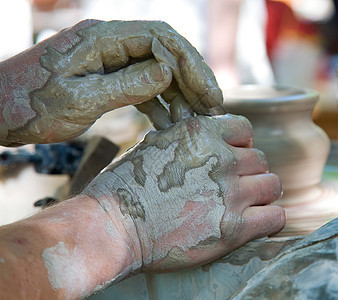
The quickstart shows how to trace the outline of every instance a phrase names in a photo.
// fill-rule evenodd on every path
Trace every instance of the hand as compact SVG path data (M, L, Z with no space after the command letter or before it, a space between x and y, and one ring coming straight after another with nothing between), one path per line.
M0 276L0 299L19 298L23 295L30 299L45 298L79 299L141 271L163 272L192 267L209 262L228 253L251 239L273 234L281 230L285 223L284 209L269 204L281 195L281 186L277 176L269 173L264 155L258 150L250 148L252 144L252 128L245 118L226 115L218 117L199 116L183 120L165 130L149 133L144 140L96 177L83 192L73 198L51 207L29 218L0 228L1 269Z
M188 111L188 115L195 113L208 114L210 108L222 103L222 95L212 72L192 45L164 22L126 21L101 22L94 20L86 20L68 29L62 31L25 52L6 61L0 65L3 95L0 117L0 139L5 146L14 143L37 143L56 142L72 138L82 133L90 126L105 112L122 106L141 103L157 97L160 93L168 103L183 103L188 109L180 112L181 105L172 105L173 111L177 106L179 111L169 121L174 122Z
M116 224L116 220L125 227L127 239L132 242L134 265L133 269L142 267L144 271L170 271L206 263L228 253L252 239L273 234L281 230L285 223L285 215L283 209L269 204L280 197L282 190L278 176L268 173L267 161L261 151L251 148L253 134L251 126L245 118L226 115L217 117L200 116L183 120L163 131L150 132L144 140L107 168L85 189L84 194L98 200L102 207Z

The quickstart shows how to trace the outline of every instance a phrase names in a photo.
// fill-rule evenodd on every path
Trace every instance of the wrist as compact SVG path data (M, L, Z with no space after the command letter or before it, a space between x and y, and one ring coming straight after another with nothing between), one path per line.
M128 262L125 266L128 274L135 274L141 270L143 263L143 251L139 235L139 231L143 231L137 225L135 214L130 212L133 205L129 203L129 208L127 203L122 203L120 194L124 192L119 189L114 189L115 185L119 186L118 182L120 178L115 178L115 176L108 178L102 178L113 174L110 171L109 174L105 173L101 174L99 180L94 180L83 192L83 196L92 199L97 203L97 207L101 214L104 214L106 219L105 224L106 231L113 237L116 235L115 231L118 230L119 239L124 242L128 251ZM105 186L105 182L109 182L109 186ZM125 182L123 186L127 189Z
M72 211L76 211L75 216L79 216L80 221L77 227L76 238L76 245L85 251L85 258L86 264L85 268L87 272L88 280L87 284L88 288L87 292L91 293L116 283L138 272L141 265L141 260L137 254L139 252L135 250L136 243L131 239L120 218L118 212L118 207L107 212L96 198L81 194L68 201L73 202L74 208Z

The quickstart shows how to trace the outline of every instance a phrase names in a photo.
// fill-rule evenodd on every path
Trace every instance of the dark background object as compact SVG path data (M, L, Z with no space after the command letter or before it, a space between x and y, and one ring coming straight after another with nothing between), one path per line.
M6 169L14 169L29 164L33 164L36 172L43 174L66 174L70 176L73 176L79 165L83 155L86 143L82 142L63 142L61 143L35 145L34 152L32 153L22 149L18 149L14 151L5 151L0 154L0 164Z

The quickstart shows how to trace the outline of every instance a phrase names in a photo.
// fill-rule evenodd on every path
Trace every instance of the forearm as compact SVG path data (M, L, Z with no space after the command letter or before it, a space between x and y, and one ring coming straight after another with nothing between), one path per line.
M91 293L95 290L122 279L134 271L133 266L134 258L132 253L133 247L127 237L124 228L109 215L101 209L97 201L85 196L79 196L48 209L28 219L1 228L0 233L0 299L18 299L24 296L28 299L73 299L80 298Z

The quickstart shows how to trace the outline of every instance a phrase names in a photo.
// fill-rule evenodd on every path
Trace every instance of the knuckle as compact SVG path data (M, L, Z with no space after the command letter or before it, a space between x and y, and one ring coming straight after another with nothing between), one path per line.
M82 25L80 26L86 25L90 25L95 23L99 21L97 20L88 18L83 20L82 20L75 25Z
M75 32L77 32L79 30L87 28L93 25L96 25L97 23L101 23L102 21L94 19L84 19L73 26L69 29Z
M166 22L164 21L160 21L161 20L157 21L153 21L155 26L161 28L161 29L166 31L169 30L173 30L171 26Z
M252 148L252 149L258 157L262 159L262 160L266 160L267 158L265 153L261 150L257 148Z
M228 147L224 147L223 151L224 153L223 157L225 158L225 161L224 165L236 170L236 172L238 171L241 160L237 153L236 152L232 147L228 145Z
M256 157L259 163L267 167L268 169L268 160L266 155L262 150L255 148L253 148L253 153Z
M225 116L225 120L227 121L226 125L228 129L234 132L235 132L244 138L245 137L249 139L253 139L254 135L254 133L252 125L248 119L246 117L239 115L226 114Z
M241 125L242 128L246 130L250 131L251 136L253 136L253 127L251 123L246 117L242 116L238 116L238 121Z
M226 117L230 119L231 121L235 122L242 123L242 126L248 127L252 129L252 125L250 121L244 116L240 115L236 115L228 113L227 115L226 113Z

